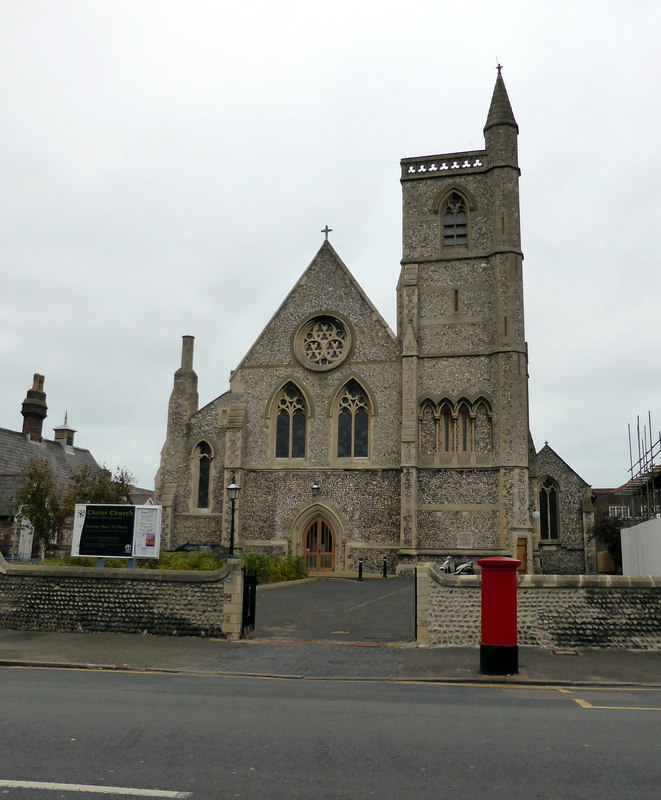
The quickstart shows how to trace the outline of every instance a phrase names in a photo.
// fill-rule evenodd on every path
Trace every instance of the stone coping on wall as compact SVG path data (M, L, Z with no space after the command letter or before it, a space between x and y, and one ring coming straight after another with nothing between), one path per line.
M588 647L661 650L661 576L583 575L537 575L519 574L517 578L517 624L519 644L547 649ZM438 565L428 563L417 565L417 620L418 642L424 646L473 646L481 638L482 575L462 576L442 573Z
M572 588L581 589L585 588L600 589L661 588L661 576L635 576L582 574L578 575L550 575L520 574L517 580L518 588ZM429 564L429 573L433 580L445 586L469 588L481 586L481 575L456 575L444 573L434 564Z
M20 630L45 630L157 634L172 635L213 636L235 640L241 638L243 621L243 562L239 559L229 559L220 569L212 571L185 571L115 568L33 566L12 566L0 558L0 617L4 627Z
M29 565L10 565L0 554L0 573L10 576L72 578L86 578L98 580L150 581L168 583L212 583L225 580L234 568L239 567L242 563L240 559L228 559L224 565L217 570L210 571L190 570L163 570L64 566L60 567Z

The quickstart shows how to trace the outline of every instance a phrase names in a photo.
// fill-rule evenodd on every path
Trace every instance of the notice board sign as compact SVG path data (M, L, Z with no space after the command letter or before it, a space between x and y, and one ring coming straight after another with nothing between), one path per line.
M161 506L149 505L143 506L76 504L75 511L71 553L75 556L109 557L118 558L158 558L160 552Z

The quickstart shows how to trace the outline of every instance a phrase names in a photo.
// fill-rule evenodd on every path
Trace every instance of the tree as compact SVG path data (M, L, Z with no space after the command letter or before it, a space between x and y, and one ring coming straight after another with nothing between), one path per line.
M18 515L24 517L31 523L34 535L38 543L42 558L50 542L57 541L69 512L65 499L66 489L61 486L46 459L35 458L28 461L23 472L24 484L15 494L15 501Z
M14 494L18 514L31 523L42 559L49 544L58 540L68 518L72 517L76 503L110 504L129 504L133 478L126 468L117 468L113 474L106 466L94 469L87 465L73 471L66 485L59 482L47 460L35 458L28 461L23 472L24 486Z
M615 565L621 569L622 565L622 555L620 531L623 526L622 521L618 518L607 516L602 516L595 521L590 535L590 539L595 540L603 545L612 558Z
M72 514L76 503L109 504L131 504L130 492L133 484L133 476L124 468L116 468L114 473L105 467L94 469L88 466L84 466L72 472L66 502Z

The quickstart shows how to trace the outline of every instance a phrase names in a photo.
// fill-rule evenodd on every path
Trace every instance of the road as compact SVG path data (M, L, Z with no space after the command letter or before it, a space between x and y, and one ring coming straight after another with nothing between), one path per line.
M460 798L600 798L658 798L661 781L661 690L565 689L523 686L485 686L342 681L287 680L90 671L2 668L0 794L13 800L97 800L101 797L189 797L193 800L335 800L341 798L378 798L382 800Z

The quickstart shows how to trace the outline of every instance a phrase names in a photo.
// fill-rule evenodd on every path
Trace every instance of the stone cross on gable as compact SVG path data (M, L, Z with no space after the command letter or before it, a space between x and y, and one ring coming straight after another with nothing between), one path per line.
M328 235L330 231L331 233L333 229L331 229L326 225L324 229L321 230L321 232L325 234L325 241L328 241Z

